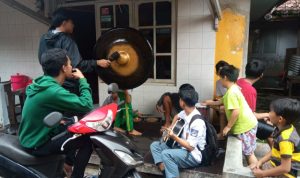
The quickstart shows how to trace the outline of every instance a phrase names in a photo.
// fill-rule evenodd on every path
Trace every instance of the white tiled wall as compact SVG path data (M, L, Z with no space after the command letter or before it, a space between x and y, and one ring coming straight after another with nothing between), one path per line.
M0 2L0 76L2 81L9 80L11 75L18 73L25 74L29 76L34 78L42 74L41 66L39 65L37 56L38 52L38 47L39 39L42 34L47 31L47 26L12 8Z
M216 38L216 34L212 27L213 22L206 3L202 0L178 0L177 35L177 69L176 86L172 85L147 83L137 88L132 91L133 103L134 108L138 109L144 113L155 113L155 105L160 96L165 92L176 92L181 84L186 83L190 83L194 85L200 96L200 100L207 99L213 96L213 83L214 61L214 52ZM100 96L100 104L106 98L107 94L106 90L108 85L101 83L99 84Z

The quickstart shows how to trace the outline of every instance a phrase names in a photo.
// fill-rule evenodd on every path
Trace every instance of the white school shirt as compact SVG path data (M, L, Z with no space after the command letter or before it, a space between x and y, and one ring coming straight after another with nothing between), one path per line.
M187 141L190 145L190 146L194 147L194 149L191 153L194 158L197 162L201 163L202 157L202 155L200 151L197 147L197 145L203 151L206 144L206 127L205 123L202 119L198 119L194 120L189 129L189 124L193 116L199 114L197 115L201 115L199 111L195 108L188 116L186 115L185 111L181 111L178 115L179 118L184 119L185 123L184 128L182 133L181 138ZM181 147L184 149L187 149L183 147Z

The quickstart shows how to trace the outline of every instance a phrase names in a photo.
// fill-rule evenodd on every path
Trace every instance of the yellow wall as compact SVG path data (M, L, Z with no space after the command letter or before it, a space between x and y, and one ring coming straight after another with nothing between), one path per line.
M219 27L216 36L215 60L215 65L219 60L224 60L233 65L239 68L241 68L243 60L243 49L245 38L245 34L246 20L245 16L237 13L228 8L222 11L222 19L219 23ZM215 75L214 79L215 83L217 79L218 79L216 75Z

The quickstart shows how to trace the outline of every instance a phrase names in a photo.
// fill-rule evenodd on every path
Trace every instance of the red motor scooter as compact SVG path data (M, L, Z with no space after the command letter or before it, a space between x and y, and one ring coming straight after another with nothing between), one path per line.
M73 134L73 137L65 141L61 148L63 150L66 143L71 140L84 135L88 135L93 143L94 149L100 158L99 178L142 178L136 170L136 167L143 164L143 157L138 153L135 145L125 135L115 132L110 129L117 113L118 105L115 103L99 108L86 115L86 116L78 122L75 118L75 123L70 125L67 130L67 132L62 133L52 138L55 139L69 132ZM59 155L55 155L44 157L36 157L29 154L19 145L18 137L12 135L2 134L0 137L0 176L7 177L37 178L46 177L60 177L62 174L63 157ZM58 123L63 119L62 114L54 112L44 118L44 123L49 127L56 125Z

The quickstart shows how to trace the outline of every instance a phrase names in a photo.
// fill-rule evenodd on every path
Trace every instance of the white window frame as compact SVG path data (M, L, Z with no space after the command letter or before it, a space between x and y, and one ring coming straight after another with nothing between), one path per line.
M97 40L101 35L101 31L108 29L106 28L102 29L100 21L100 7L105 6L113 5L114 21L114 27L116 24L116 20L115 5L128 4L129 6L129 26L136 29L149 29L149 28L153 29L153 41L154 63L154 79L150 78L145 82L147 83L170 84L176 84L176 46L177 42L176 33L177 35L176 21L177 17L176 16L176 0L121 0L123 1L114 0L110 1L105 0L101 1L96 1L95 6L96 34ZM156 53L156 28L171 28L171 53ZM156 18L155 9L156 2L161 2L164 1L168 1L172 3L171 12L171 25L162 25L156 26L156 21L155 23ZM156 79L156 55L161 56L171 56L171 79ZM153 3L153 26L138 26L138 5L145 3L149 3L149 2Z
M101 31L103 30L107 30L110 28L101 28L100 17L100 7L105 6L113 6L114 24L115 27L116 25L116 13L115 6L118 5L123 5L127 4L129 7L129 26L132 27L133 27L133 5L131 0L124 0L120 1L114 0L116 1L111 0L113 1L107 1L99 2L95 4L95 9L96 31L96 38L98 39L101 35Z

